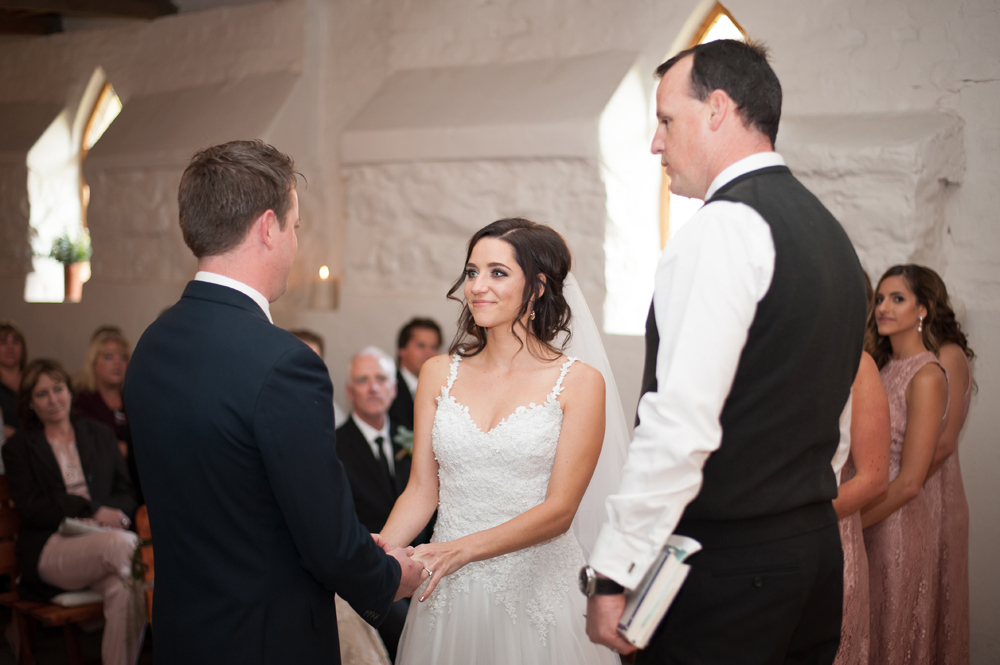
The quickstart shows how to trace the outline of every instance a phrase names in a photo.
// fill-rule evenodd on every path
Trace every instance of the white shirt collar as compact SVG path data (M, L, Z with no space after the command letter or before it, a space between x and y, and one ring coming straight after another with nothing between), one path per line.
M749 172L773 166L785 166L784 158L776 152L768 151L753 154L730 165L717 175L706 192L705 201L709 199L723 186L736 178Z
M355 424L361 432L370 446L375 447L375 438L382 436L385 441L389 441L389 420L387 415L384 421L383 426L380 430L373 427L363 420L357 413L352 410L351 417Z
M404 366L400 363L399 369L400 373L408 387L411 396L415 397L415 395L418 383L418 377L412 373Z
M223 275L206 271L198 271L194 278L197 281L201 281L215 284L227 287L240 292L248 296L260 307L267 317L269 321L273 324L273 320L269 308L269 304L266 298L259 292L246 284L239 281Z

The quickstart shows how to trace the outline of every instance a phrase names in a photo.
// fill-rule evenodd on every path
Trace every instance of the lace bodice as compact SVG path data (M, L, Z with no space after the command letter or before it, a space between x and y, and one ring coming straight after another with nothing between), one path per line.
M450 393L457 376L461 358L456 354L450 367L450 375L438 398L432 434L433 450L439 469L439 507L433 542L445 542L499 525L539 504L544 500L560 434L563 412L557 397L563 390L562 382L577 358L570 358L562 366L557 382L543 404L522 405L488 432L483 432L473 421L466 406L461 405ZM519 615L526 615L544 639L560 597L567 586L575 584L576 574L583 562L582 552L571 531L550 540L525 549L467 565L444 579L426 602L432 617L449 609L456 594L466 591L472 579L484 585L515 622Z

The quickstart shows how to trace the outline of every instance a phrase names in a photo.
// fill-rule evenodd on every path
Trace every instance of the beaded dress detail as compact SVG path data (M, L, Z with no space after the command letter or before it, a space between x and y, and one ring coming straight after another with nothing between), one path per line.
M871 610L870 662L891 665L900 663L929 665L936 662L938 586L940 573L939 556L941 533L941 505L938 473L927 479L917 496L885 519L864 530L865 548L868 554ZM889 465L890 482L899 475L907 419L906 388L917 372L929 363L940 364L932 352L927 351L902 360L892 360L879 371L889 401L891 439Z
M422 603L417 601L422 589L414 594L400 644L397 663L479 663L618 663L618 657L608 650L590 643L585 633L585 600L577 588L577 575L585 560L572 530L547 541L490 559L471 563L441 580L432 595ZM557 382L543 403L521 406L486 433L478 427L465 407L449 394L458 374L461 357L454 355L447 383L438 398L432 433L433 451L439 467L439 507L432 542L446 542L502 524L544 501L564 416L558 398L565 376L577 359L571 357L562 366Z
M969 513L959 461L958 448L944 460L936 474L941 504L941 546L939 552L939 581L938 596L936 662L952 665L967 665L970 661L969 587L968 570ZM965 357L969 380L963 399L961 419L964 423L969 408L973 383L972 371Z

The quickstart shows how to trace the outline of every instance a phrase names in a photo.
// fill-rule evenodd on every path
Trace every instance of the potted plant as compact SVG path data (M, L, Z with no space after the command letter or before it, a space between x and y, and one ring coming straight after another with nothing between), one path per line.
M65 286L64 302L80 302L82 295L82 285L85 280L83 273L89 271L89 263L92 253L89 231L83 228L76 238L70 237L69 233L65 232L59 237L54 240L49 256L64 265Z

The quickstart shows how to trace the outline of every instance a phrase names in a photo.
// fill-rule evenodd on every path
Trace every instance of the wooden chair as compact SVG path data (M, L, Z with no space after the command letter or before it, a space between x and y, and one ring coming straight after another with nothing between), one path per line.
M154 580L154 562L151 530L146 505L138 507L135 518L135 522L138 535L141 540L140 550L143 567L143 580L145 584L145 589L147 616L151 626L152 620L153 586Z
M16 588L17 569L15 543L19 519L11 500L5 475L0 474L0 572L11 575L11 591L0 595L0 605L9 607L19 636L19 662L26 665L33 662L33 623L37 622L48 627L63 627L67 651L67 660L70 665L84 665L80 641L79 624L94 622L103 618L103 603L93 603L72 607L63 607L52 603L28 601L19 598Z

